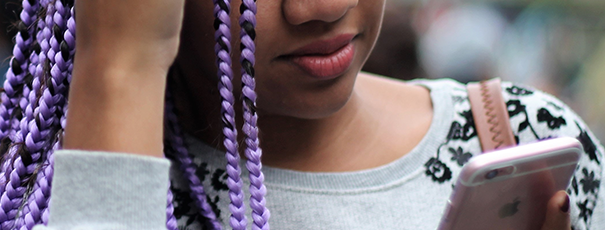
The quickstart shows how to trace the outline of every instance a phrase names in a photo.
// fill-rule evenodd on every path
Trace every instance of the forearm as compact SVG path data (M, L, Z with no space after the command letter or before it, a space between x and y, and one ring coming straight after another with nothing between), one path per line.
M87 0L76 4L77 38L73 75L69 96L69 107L63 148L87 150L119 152L157 156L162 156L164 96L167 72L177 53L184 1L142 0L123 1L119 0Z

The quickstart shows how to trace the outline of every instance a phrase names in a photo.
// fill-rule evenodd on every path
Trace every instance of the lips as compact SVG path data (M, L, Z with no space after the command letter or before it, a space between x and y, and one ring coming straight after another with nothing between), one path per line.
M343 34L327 40L320 40L304 46L285 56L286 60L287 59L314 78L321 79L331 79L340 76L351 66L355 53L355 47L352 41L356 35L350 34Z

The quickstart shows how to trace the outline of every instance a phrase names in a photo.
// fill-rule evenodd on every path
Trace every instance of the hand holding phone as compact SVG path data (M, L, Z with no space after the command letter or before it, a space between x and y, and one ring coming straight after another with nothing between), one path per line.
M557 138L495 151L474 157L463 167L438 229L540 229L543 225L545 219L547 205L556 192L566 189L582 152L582 147L579 141L573 138Z

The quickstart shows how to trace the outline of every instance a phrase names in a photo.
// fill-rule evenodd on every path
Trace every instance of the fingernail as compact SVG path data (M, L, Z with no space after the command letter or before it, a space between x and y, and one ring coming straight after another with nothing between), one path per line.
M567 194L566 197L564 204L560 207L561 211L565 213L569 212L570 202L569 196Z

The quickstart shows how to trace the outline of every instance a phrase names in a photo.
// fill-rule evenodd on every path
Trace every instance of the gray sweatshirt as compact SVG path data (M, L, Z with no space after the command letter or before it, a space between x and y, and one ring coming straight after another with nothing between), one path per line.
M430 88L434 111L434 117L429 130L417 146L398 160L380 167L360 171L331 173L315 173L295 171L263 166L268 193L266 199L271 214L270 225L272 229L436 229L447 200L463 164L472 156L482 153L473 125L465 86L452 80L424 80L411 82ZM172 189L174 210L180 229L202 229L205 220L198 212L189 195L187 183L175 165L164 159L117 153L70 150L56 151L49 224L35 227L41 229L166 229L167 190ZM513 131L520 144L529 143L543 138L568 136L578 138L584 146L585 152L568 190L571 200L572 226L577 229L605 229L605 196L603 192L603 147L577 115L562 102L551 96L527 87L503 83L503 95L507 103ZM210 202L224 227L228 227L229 215L229 200L225 180L225 154L191 137L187 137L188 148L198 169L197 174L202 180ZM242 178L248 186L247 174L244 170ZM248 211L248 224L252 220Z

